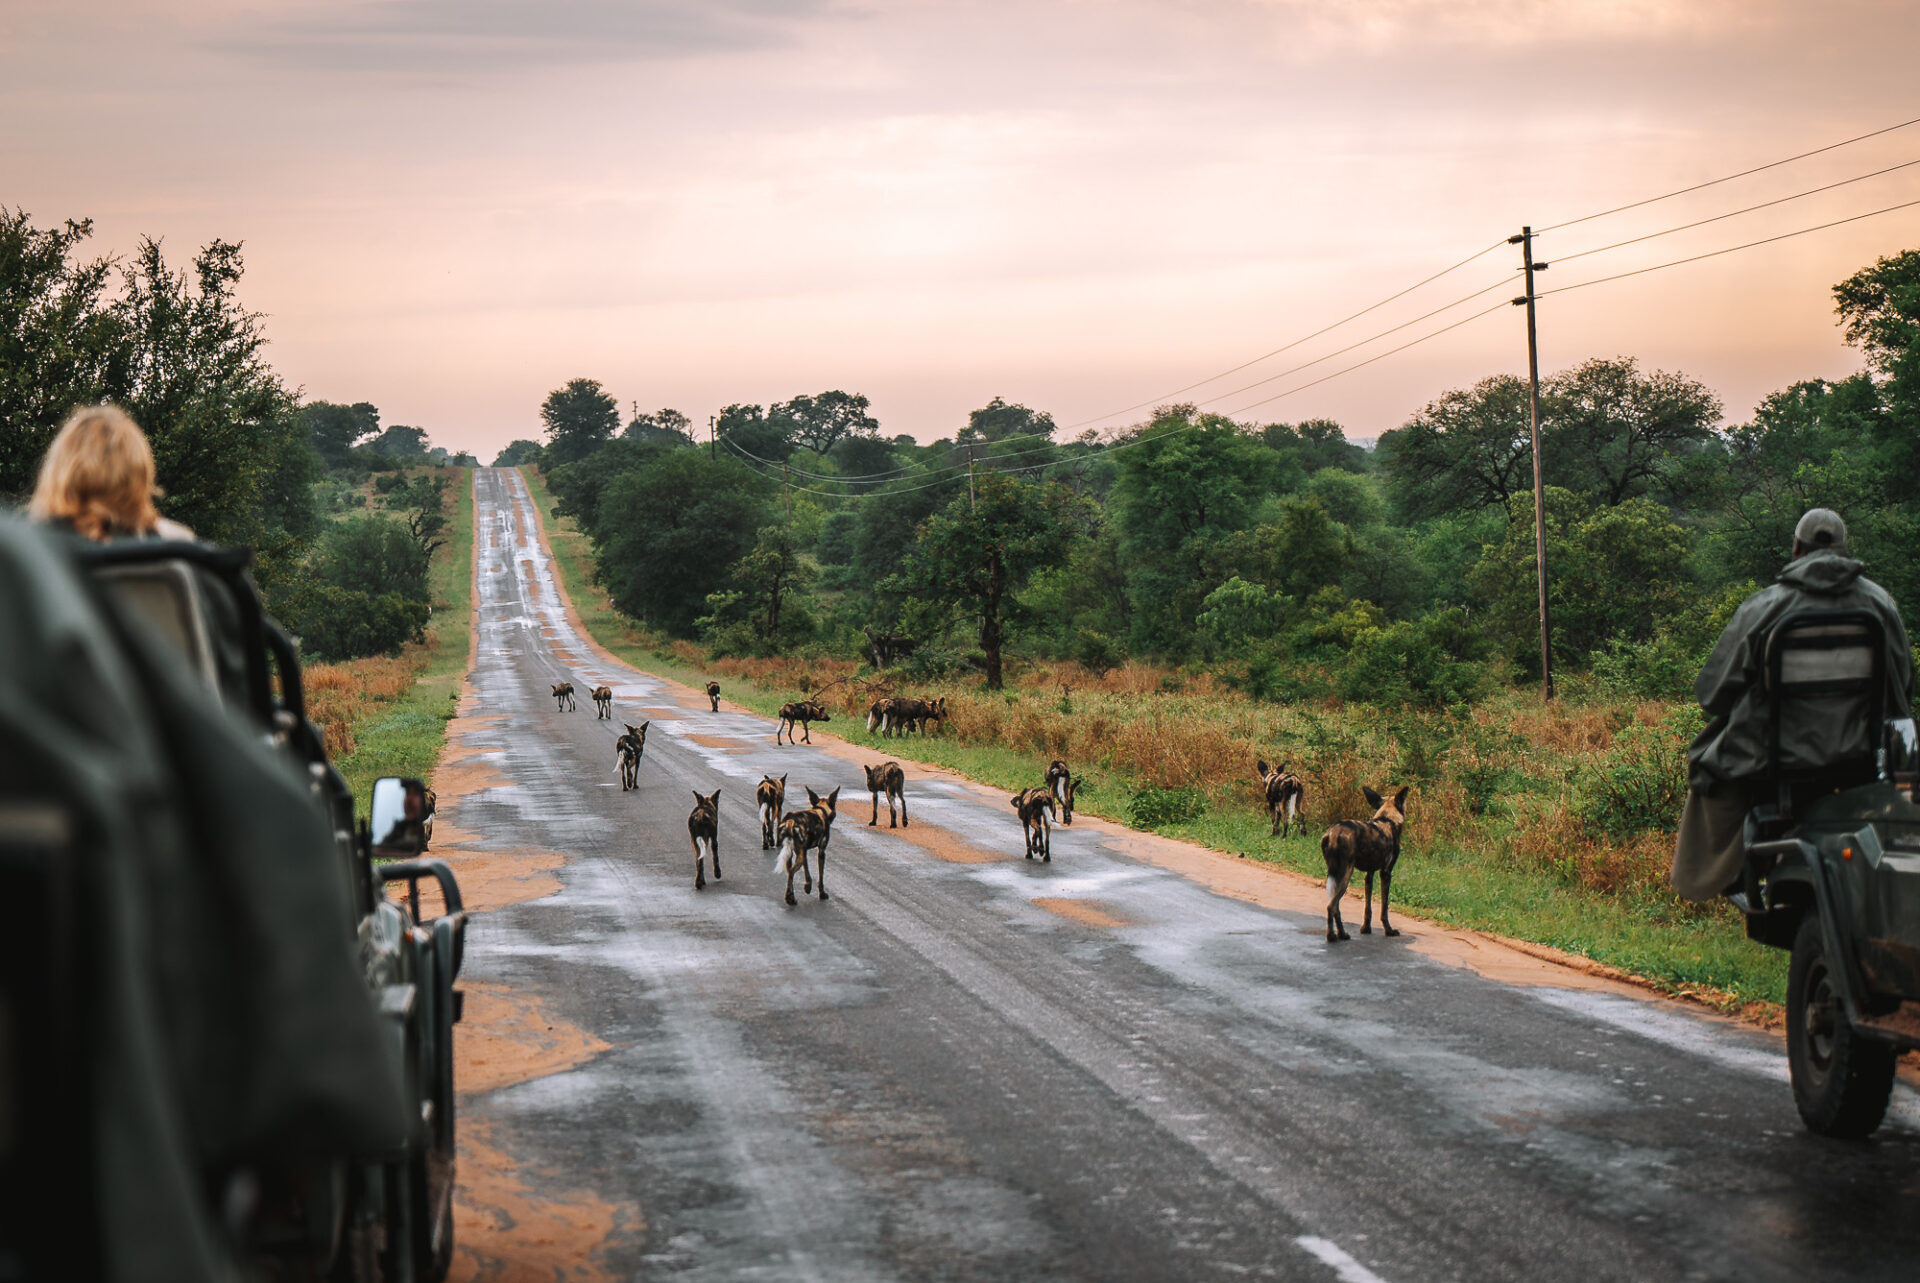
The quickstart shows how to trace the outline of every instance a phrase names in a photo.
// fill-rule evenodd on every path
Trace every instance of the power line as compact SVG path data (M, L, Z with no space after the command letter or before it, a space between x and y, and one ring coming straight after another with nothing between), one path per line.
M1579 224L1701 190L1792 163L1912 126L1920 121L1920 116L1905 121L1789 157L1701 183L1541 228L1536 235Z
M1920 164L1920 158L1861 175L1810 189L1722 214L1591 249L1555 256L1554 262L1564 262L1635 244L1768 208L1870 179Z
M1917 199L1794 231L1631 271L1614 274L1540 292L1541 297L1653 272L1780 241L1920 205L1920 199Z
M1247 411L1308 389L1437 337L1508 306L1508 302L1504 300L1489 307L1394 348L1314 380L1241 407L1229 413L1229 417L1239 416Z
M794 473L811 479L831 481L866 481L905 475L910 472L910 468L896 468L877 473L852 475L842 474L819 474L795 467L791 469ZM770 460L749 451L729 438L727 444L743 457L771 466L790 467L788 460Z
M1346 317L1252 359L1186 386L1121 409L1066 425L1060 431L1070 431L1141 409L1167 403L1171 398L1204 386L1306 343L1403 297L1471 263L1502 245L1505 241L1497 241L1442 270Z

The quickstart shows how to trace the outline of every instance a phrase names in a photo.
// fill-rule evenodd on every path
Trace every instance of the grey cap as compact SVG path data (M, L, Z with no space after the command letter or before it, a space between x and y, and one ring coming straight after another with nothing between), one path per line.
M1817 508L1807 511L1795 526L1794 541L1808 551L1819 549L1843 550L1846 546L1847 530L1844 522L1837 512L1825 508Z

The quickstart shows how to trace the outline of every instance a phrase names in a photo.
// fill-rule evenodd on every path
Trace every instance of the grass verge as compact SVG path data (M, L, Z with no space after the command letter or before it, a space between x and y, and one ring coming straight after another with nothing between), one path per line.
M310 713L325 733L330 754L355 794L357 811L364 817L374 779L390 775L430 779L444 748L446 725L456 711L461 684L469 665L474 524L471 469L444 469L452 481L447 490L449 519L445 544L434 553L428 577L433 613L423 642L407 646L399 657L370 657L338 664L313 664L305 670Z
M1424 811L1416 787L1393 904L1441 925L1478 930L1560 950L1622 971L1651 987L1763 1023L1777 1023L1785 992L1786 954L1747 941L1736 914L1725 906L1683 907L1646 876L1614 879L1614 890L1588 890L1589 870L1568 871L1573 860L1542 849L1543 818L1565 826L1564 804L1487 820ZM1051 757L1069 757L1081 782L1076 809L1119 823L1131 823L1131 801L1142 788L1179 786L1177 759L1202 748L1168 737L1164 749L1125 750L1201 709L1221 726L1218 753L1241 758L1246 742L1284 744L1330 716L1249 704L1211 689L1170 697L1138 692L1096 694L1077 677L1068 716L1052 678L1025 690L971 695L972 711L955 717L955 734L885 740L867 733L848 690L827 727L853 743L952 769L977 781L1012 791L1040 783ZM736 660L711 664L697 646L652 635L614 611L593 583L591 542L569 519L553 517L553 500L536 469L523 468L567 592L595 641L635 667L696 687L718 677L729 700L769 717L799 693L791 683L756 683L739 670L753 666ZM1152 830L1315 878L1324 876L1316 826L1303 836L1274 838L1253 790L1249 759L1243 787L1210 786L1201 817ZM1611 714L1584 710L1545 715L1529 707L1511 711L1513 724L1560 743L1558 761L1598 759L1612 743ZM1118 748L1069 751L1059 725L1091 723ZM1653 834L1609 855L1662 866L1664 837ZM1349 779L1335 783L1331 767L1318 780L1309 773L1310 796L1321 803L1358 789ZM1348 760L1405 756L1406 746L1385 741L1373 752L1349 744L1337 752ZM1643 710L1649 725L1666 710Z

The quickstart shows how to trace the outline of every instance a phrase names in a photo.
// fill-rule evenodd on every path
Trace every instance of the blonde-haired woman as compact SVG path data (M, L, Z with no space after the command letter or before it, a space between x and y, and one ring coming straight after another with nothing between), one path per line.
M75 410L59 430L43 461L27 513L36 520L61 525L97 542L120 536L154 536L171 539L192 539L192 531L159 515L153 500L160 495L152 451L143 432L125 412L113 405L95 405Z

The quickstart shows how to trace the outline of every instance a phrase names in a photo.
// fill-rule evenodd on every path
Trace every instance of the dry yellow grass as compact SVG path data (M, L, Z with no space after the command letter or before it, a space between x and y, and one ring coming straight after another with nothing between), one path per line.
M409 645L399 657L370 657L332 664L318 662L304 668L304 686L309 717L321 729L330 758L352 753L356 746L352 728L371 713L404 697L429 658L429 646Z

